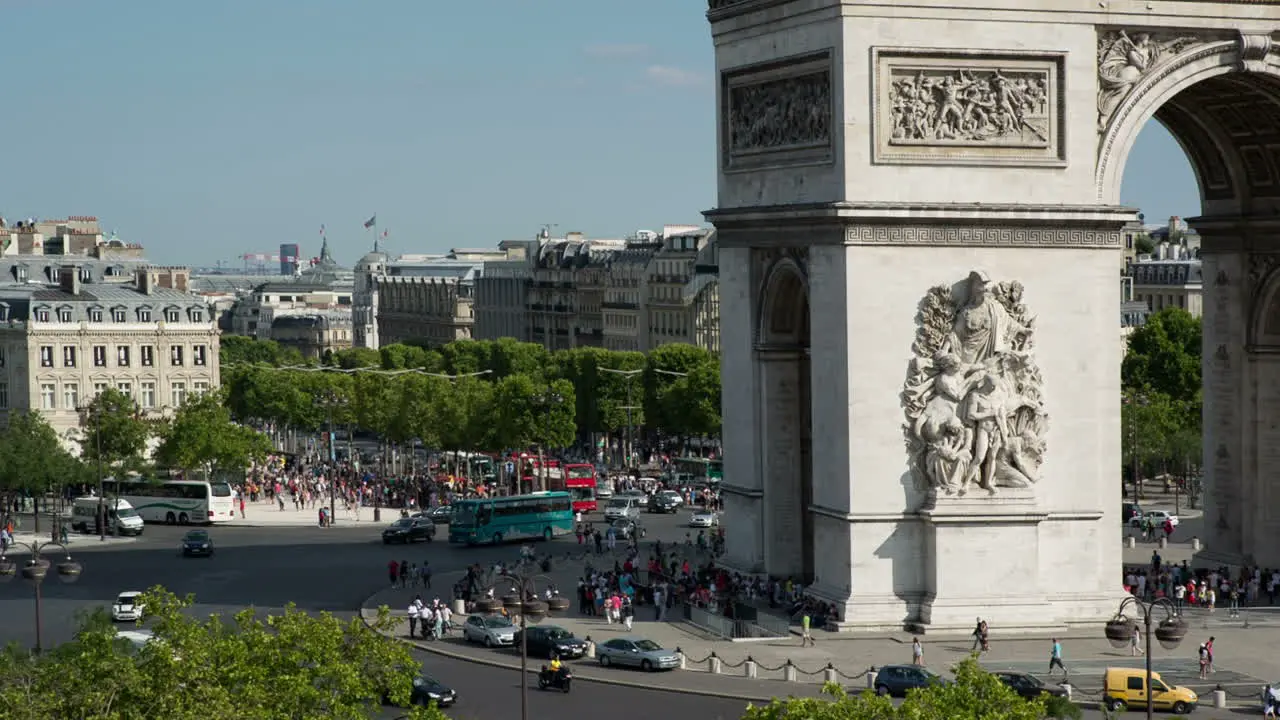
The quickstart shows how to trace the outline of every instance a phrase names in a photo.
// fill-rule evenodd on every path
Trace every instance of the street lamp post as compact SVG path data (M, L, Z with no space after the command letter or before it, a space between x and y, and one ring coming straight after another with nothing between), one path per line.
M1157 610L1164 610L1164 618L1155 624L1154 635L1162 647L1171 650L1178 646L1187 633L1188 625L1179 615L1175 604L1167 598L1162 597L1150 602L1143 601L1131 595L1122 601L1115 616L1105 627L1105 635L1114 648L1122 648L1131 643L1139 621L1145 627L1145 687L1146 715L1149 720L1153 718L1152 670L1152 652L1153 621ZM1140 613L1138 620L1128 617L1124 613L1130 606ZM1109 705L1116 701L1105 696L1102 701Z
M96 516L101 542L106 540L106 510L104 506L104 482L103 461L101 449L101 410L95 410L92 401L76 409L81 415L83 425L87 425L92 421L97 463L97 492L98 500Z
M654 368L653 370L655 373L671 377L685 378L689 377L689 373ZM683 452L685 448L681 448L681 452Z
M346 407L346 399L331 392L321 398L321 405L325 407L327 412L327 435L329 475L328 482L330 499L328 523L332 525L336 517L336 490L337 468L333 429L334 425L334 409Z
M538 398L545 411L545 437L543 442L539 443L540 485L539 490L546 491L548 483L548 477L546 459L547 450L549 450L551 438L551 408L556 404L564 402L563 396L549 389Z
M519 613L520 655L520 678L521 720L528 720L528 665L527 628L540 622L549 614L558 614L568 609L569 601L553 591L546 601L539 600L537 584L541 580L550 588L550 578L536 572L534 562L526 560L509 572L495 574L493 582L485 592L486 596L475 603L476 611L488 615L497 614L504 609L509 613ZM489 596L500 587L510 591L499 599Z
M624 446L625 465L629 466L631 462L634 437L634 426L632 418L632 409L637 409L632 400L632 380L643 373L644 369L620 370L608 368L597 368L601 371L621 376L626 380L627 402L625 408L627 415L627 434Z
M1139 394L1134 393L1127 396L1123 401L1130 406L1130 424L1131 457L1133 480L1133 502L1135 509L1140 505L1140 462L1138 450L1137 419L1137 407L1146 404L1146 398Z
M50 547L58 547L65 557L54 565L54 571L57 577L65 583L72 583L79 579L82 571L81 565L72 559L68 549L60 542L34 542L28 543L16 542L14 546L25 548L32 554L21 568L22 577L33 585L35 604L35 629L36 633L35 652L39 654L42 650L42 584L50 569L51 562L42 555L43 551ZM0 553L0 583L12 580L18 572L18 564Z

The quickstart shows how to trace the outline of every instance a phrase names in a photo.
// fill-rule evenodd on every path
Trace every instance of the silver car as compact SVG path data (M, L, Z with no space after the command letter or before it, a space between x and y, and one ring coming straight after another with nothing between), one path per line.
M678 668L680 663L679 657L676 652L664 649L653 641L641 638L615 638L597 646L596 651L599 662L603 666L615 665L637 667L646 671Z
M487 616L471 615L463 626L463 637L465 641L481 643L488 648L513 645L516 628L508 618L500 616Z

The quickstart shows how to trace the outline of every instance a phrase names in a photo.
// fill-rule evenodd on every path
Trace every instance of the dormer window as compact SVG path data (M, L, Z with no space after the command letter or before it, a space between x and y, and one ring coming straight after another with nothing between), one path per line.
M147 307L142 307L137 310L138 321L143 322L152 322L152 317L151 308Z
M0 321L7 322L11 319L10 316L11 306L7 303L0 303Z
M103 309L100 307L91 307L88 311L89 320L92 322L99 323L103 321Z
M36 320L40 322L49 322L50 316L50 309L46 307L36 308L35 314Z
M79 273L81 282L89 283L93 281L93 276L92 269L87 267L83 267L79 269Z
M26 282L28 275L28 268L24 265L16 265L13 269L15 280L19 282Z
M72 321L72 309L68 306L60 306L57 310L58 321L62 323L68 323Z
M189 317L191 322L195 323L199 323L203 321L203 313L202 308L194 307L189 310Z
M46 268L46 275L50 282L57 282L59 278L58 275L58 268L54 266L50 266Z
M167 308L164 312L165 322L174 323L179 322L180 314L177 308Z
M126 310L122 307L116 307L111 309L111 313L112 321L121 323L126 322Z

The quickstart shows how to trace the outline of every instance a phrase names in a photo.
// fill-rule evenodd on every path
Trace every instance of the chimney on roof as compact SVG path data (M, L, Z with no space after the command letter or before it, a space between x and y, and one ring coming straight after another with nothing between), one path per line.
M141 267L137 269L135 278L136 282L137 290L143 294L148 295L153 294L154 284L152 269L148 267Z
M80 280L79 269L74 266L64 266L59 269L59 286L62 291L72 295L79 295L81 287Z

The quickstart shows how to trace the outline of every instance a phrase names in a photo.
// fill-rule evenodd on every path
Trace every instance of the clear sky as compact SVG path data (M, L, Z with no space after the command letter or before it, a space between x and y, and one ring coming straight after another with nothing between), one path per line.
M490 247L504 239L531 237L544 223L602 238L702 220L700 212L715 205L713 58L703 0L483 0L218 0L200 3L165 0L0 0L6 33L0 56L5 95L0 214L10 219L95 214L124 240L143 243L153 261L202 265L222 260L237 267L244 252L274 252L281 242L300 242L305 257L317 253L322 223L338 260L350 265L373 241L361 224L376 213L392 252L437 252L452 247ZM1194 176L1175 142L1152 122L1140 139L1126 170L1123 201L1143 208L1149 221L1199 212Z

